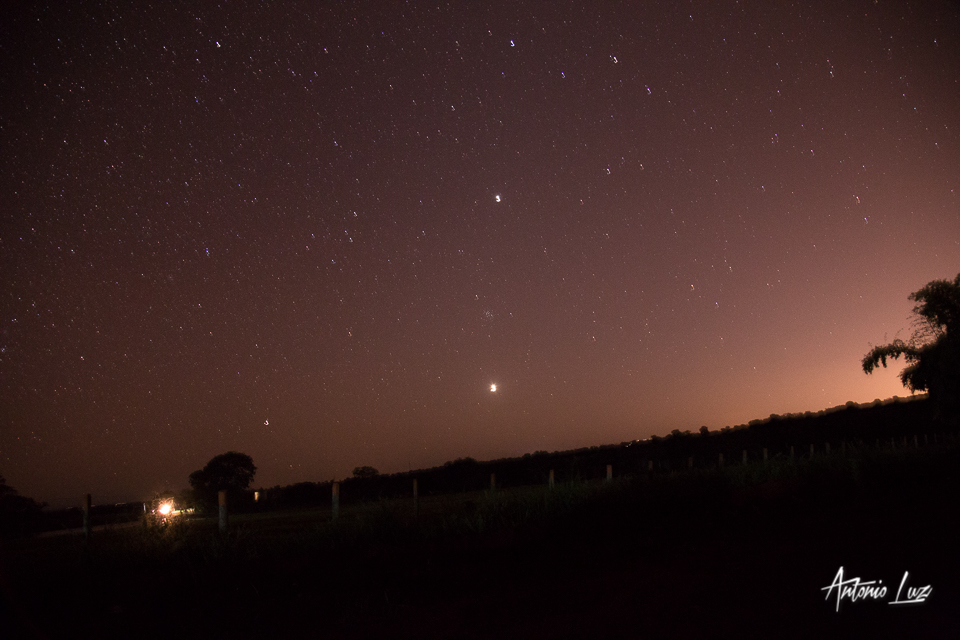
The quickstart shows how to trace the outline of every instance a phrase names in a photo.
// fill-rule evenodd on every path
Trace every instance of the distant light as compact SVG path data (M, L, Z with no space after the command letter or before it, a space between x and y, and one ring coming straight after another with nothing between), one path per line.
M497 385L495 384L491 384L490 387L490 391L494 393L497 391Z
M159 506L158 511L160 514L165 516L170 514L173 509L173 506L171 502L164 502Z
M254 498L255 502L258 502L260 497L260 493L259 491L255 491L254 494Z
M495 194L495 200L497 203L501 202L501 197L498 193L496 196Z

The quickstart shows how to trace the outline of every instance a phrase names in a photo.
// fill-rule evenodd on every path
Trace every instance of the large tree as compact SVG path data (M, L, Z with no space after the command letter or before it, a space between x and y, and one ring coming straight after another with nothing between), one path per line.
M875 347L863 358L862 367L868 375L879 365L886 367L888 358L894 360L902 356L907 365L900 374L901 382L912 391L927 391L936 408L938 417L942 420L953 423L960 421L960 274L953 280L934 280L908 297L917 303L914 308L914 333L908 341L896 339L890 344Z
M232 451L213 457L203 469L193 472L189 478L191 486L200 500L209 503L215 502L219 491L226 491L234 499L238 498L249 486L257 469L249 455Z

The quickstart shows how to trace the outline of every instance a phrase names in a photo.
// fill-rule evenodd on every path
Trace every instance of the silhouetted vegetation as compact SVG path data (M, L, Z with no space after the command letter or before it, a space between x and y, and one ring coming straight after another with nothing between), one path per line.
M189 480L198 501L201 505L211 507L217 503L217 496L219 491L226 491L232 508L251 502L250 495L246 490L252 481L257 469L251 457L245 454L237 452L228 452L214 457L203 469L194 472L190 475Z
M613 465L615 476L655 473L667 473L687 468L692 463L695 469L718 465L722 453L726 464L740 463L745 449L749 460L759 459L766 448L769 456L789 456L792 445L796 457L808 456L811 443L821 452L826 442L837 448L844 443L874 445L894 440L902 446L904 438L932 438L936 428L933 419L933 407L924 395L904 399L896 398L863 405L851 402L828 410L784 415L774 414L765 419L712 431L703 426L696 432L675 430L667 436L567 451L528 453L521 457L480 462L468 457L447 462L442 466L394 474L358 475L339 481L342 500L357 502L403 497L411 494L412 479L418 479L420 494L426 496L476 491L488 488L491 474L495 474L498 488L546 484L550 470L554 470L556 482L599 479L605 476L607 464ZM329 506L331 502L331 482L304 483L261 489L260 510Z
M956 610L950 587L958 569L948 507L960 498L960 449L953 435L921 448L857 446L808 459L777 457L770 462L638 475L610 482L574 481L526 489L476 492L464 498L435 497L425 515L415 517L408 500L383 501L347 509L335 523L318 510L239 516L229 534L217 534L215 519L184 520L104 532L83 545L77 537L24 541L0 556L18 598L4 624L35 625L54 637L193 637L518 637L535 628L537 637L614 637L616 628L667 636L679 627L685 637L709 636L712 630L744 627L755 616L771 610L773 618L749 624L776 629L788 624L798 637L829 637L838 626L874 637L878 630L925 636ZM856 606L838 616L820 593L840 563L855 564L857 575L888 578L906 569L934 586L937 597L908 617L887 607ZM701 439L682 432L663 441Z
M914 331L908 342L898 339L887 345L875 347L863 358L862 367L868 375L879 365L886 367L888 358L896 360L902 356L907 364L901 373L900 378L904 386L914 391L928 391L936 410L935 419L954 425L960 424L960 274L952 281L935 279L908 297L918 303L914 308Z
M868 565L865 576L907 569L936 585L948 585L960 567L944 553L954 543L946 523L960 494L960 452L955 433L933 419L935 409L926 395L860 405L852 403L815 413L778 415L716 430L674 431L665 437L491 461L461 458L430 469L386 475L363 470L340 482L340 517L331 520L331 481L262 489L256 506L231 518L231 529L222 535L214 518L146 519L143 504L96 506L90 511L93 525L141 519L141 524L102 530L84 544L78 535L20 540L0 560L20 603L10 609L22 629L34 625L59 637L74 637L105 628L115 637L170 637L167 626L142 625L172 608L190 620L173 633L178 637L377 637L463 636L464 628L436 631L470 606L486 613L469 623L489 637L506 637L502 629L551 628L550 637L602 635L604 616L564 618L557 610L585 610L584 590L625 605L617 610L617 623L671 633L683 618L679 612L661 612L672 602L698 602L698 619L683 635L737 624L743 612L769 609L802 618L811 638L829 635L838 617L818 596L840 562L877 557L893 565ZM252 460L244 456L232 488L251 501ZM80 525L80 509L57 512L60 529ZM898 624L898 619L859 619L857 632ZM897 544L922 534L923 545L904 544L907 560L896 560ZM939 591L935 612L953 610L945 591ZM412 479L418 479L421 502L413 509ZM649 605L658 607L656 617L636 614ZM613 482L601 482L610 463L615 471ZM490 474L496 474L496 490L490 490ZM551 469L557 482L546 487Z
M24 537L30 535L38 530L42 525L42 510L45 505L25 496L21 496L15 489L7 485L4 477L0 474L0 538Z
M851 402L824 411L779 415L711 431L703 425L697 432L675 430L666 436L566 451L539 451L512 458L481 462L469 457L449 461L437 467L393 474L381 474L371 467L357 467L351 477L339 481L342 504L348 505L411 497L413 479L417 478L422 498L488 490L492 473L499 489L545 485L552 469L558 484L603 479L608 464L613 465L615 478L668 474L688 469L705 470L717 467L722 453L726 466L739 465L746 449L749 461L759 460L765 448L770 459L788 458L792 446L796 459L808 457L811 443L822 454L825 442L834 446L891 446L902 447L916 436L920 443L932 443L939 428L933 419L934 408L924 394L861 405ZM255 502L247 478L252 478L253 461L238 453L239 474L233 485L212 483L205 489L180 492L175 500L178 507L215 507L217 486L226 486L230 494L230 510L235 513L331 507L332 481L308 482L259 489L259 500ZM35 502L17 496L16 500L7 498L8 509L4 529L18 535L79 528L83 518L79 508L40 511ZM91 515L92 526L113 525L137 521L145 512L144 502L92 506ZM192 485L202 471L191 475ZM224 471L228 476L232 465Z

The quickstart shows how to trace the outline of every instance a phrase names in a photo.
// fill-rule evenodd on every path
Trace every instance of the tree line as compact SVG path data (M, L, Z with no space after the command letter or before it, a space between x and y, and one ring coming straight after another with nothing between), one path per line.
M819 412L782 416L774 414L766 419L712 431L703 426L697 433L676 430L664 437L556 452L539 451L514 458L480 461L468 457L446 462L441 466L413 471L364 477L353 476L339 481L341 496L352 501L366 501L410 496L412 479L418 479L419 494L423 496L476 491L488 488L491 474L495 474L497 485L503 487L546 484L550 470L554 471L556 482L600 479L605 477L606 465L612 465L616 476L648 473L652 461L654 473L685 469L691 456L697 468L715 464L721 452L730 463L739 463L743 449L755 461L766 447L771 455L787 455L790 446L795 446L797 456L806 455L812 443L821 451L827 441L838 449L841 442L874 446L878 440L887 447L891 438L897 439L928 436L928 442L937 431L933 405L925 395L862 405L851 403ZM332 481L300 483L259 489L261 509L330 506Z
M909 340L896 339L890 344L871 348L860 363L866 374L902 356L907 365L899 376L907 389L928 394L908 401L875 402L863 407L853 402L827 411L782 416L774 414L765 419L712 432L704 425L697 434L676 430L666 437L555 453L541 451L518 458L479 462L470 457L454 460L435 468L381 476L373 467L357 467L352 477L340 482L342 493L358 500L398 497L410 494L412 478L417 478L422 495L472 491L485 488L492 473L501 486L541 484L552 470L557 481L597 478L606 471L606 465L614 465L619 475L680 468L695 458L700 466L726 453L732 463L743 450L756 457L763 448L775 455L783 455L789 447L823 446L826 442L875 443L893 438L931 435L936 428L956 429L960 424L960 274L953 280L933 280L908 297L917 303L913 310L913 333ZM190 478L197 494L210 504L215 486L237 492L248 487L256 468L248 457L232 452L216 458ZM259 508L280 508L330 504L332 482L304 482L258 490ZM235 470L231 480L211 471L221 458L232 460L226 467ZM249 497L240 504L250 505Z
M675 430L668 436L562 452L539 451L516 458L480 462L470 457L450 461L438 467L388 475L379 474L372 466L356 467L352 477L340 481L342 494L358 501L409 496L412 478L418 480L421 495L475 491L488 487L491 474L495 474L499 486L543 484L552 470L557 482L602 478L608 464L614 466L618 475L685 468L693 457L698 465L708 464L725 453L733 463L742 450L755 457L763 447L773 455L783 455L789 446L821 446L827 442L872 443L911 436L929 436L939 429L955 430L960 424L960 274L953 280L934 280L909 296L915 304L912 336L906 341L896 338L890 344L872 347L861 362L865 374L902 357L906 365L899 378L910 391L927 393L907 400L878 401L863 406L850 402L843 406L815 413L776 416L712 432L704 425L697 433ZM249 455L232 451L214 457L205 467L189 475L191 490L177 497L181 505L213 509L220 491L226 491L232 510L284 508L330 505L332 482L304 482L254 491L249 490L257 469ZM43 505L18 494L0 475L0 537L24 536L41 526Z

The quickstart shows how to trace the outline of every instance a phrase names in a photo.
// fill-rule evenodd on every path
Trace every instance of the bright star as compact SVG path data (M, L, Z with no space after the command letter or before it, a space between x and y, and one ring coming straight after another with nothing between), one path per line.
M493 394L494 393L497 391L497 385L495 384L491 384L490 386L490 390Z

